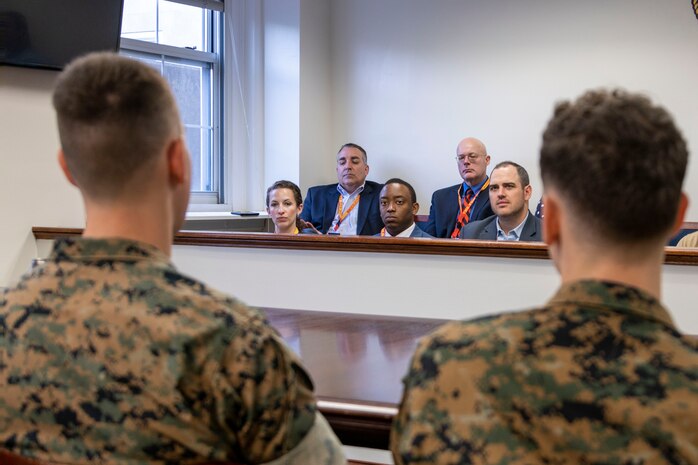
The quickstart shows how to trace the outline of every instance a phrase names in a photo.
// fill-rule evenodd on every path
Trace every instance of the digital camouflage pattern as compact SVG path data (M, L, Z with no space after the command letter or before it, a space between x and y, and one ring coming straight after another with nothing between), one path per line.
M678 333L667 311L653 298L640 290L608 282L583 281L563 286L545 308L447 324L421 340L404 381L404 395L393 428L391 446L396 464L604 464L623 465L698 464L698 343Z
M47 264L34 270L0 297L0 446L30 457L74 464L186 464L218 459L256 463L274 460L297 445L313 425L316 409L311 380L293 353L259 313L178 272L163 253L151 246L126 240L75 239L58 241Z

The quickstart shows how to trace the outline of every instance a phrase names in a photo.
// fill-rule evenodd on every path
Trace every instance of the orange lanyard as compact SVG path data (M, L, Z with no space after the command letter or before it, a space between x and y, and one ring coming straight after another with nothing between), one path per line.
M387 236L386 235L386 229L384 228L382 228L380 232L380 236L383 237Z
M487 189L491 180L489 178L485 183L478 192L470 201L466 206L465 203L465 198L463 198L463 202L461 204L461 192L463 184L459 187L458 194L458 201L460 213L459 218L465 213L469 213L472 206L482 191Z
M477 198L483 190L487 190L490 182L489 177L484 184L480 189L476 195L466 204L465 195L462 204L460 197L461 193L462 185L459 187L458 194L458 201L460 212L457 218L456 224L454 229L451 234L451 238L457 238L459 235L461 229L466 222L469 222L469 214L472 207Z
M360 193L348 208L343 212L343 196L340 194L339 200L337 206L337 210L338 220L336 224L333 229L337 231L342 222L345 220L350 213L356 206L359 202L360 198Z

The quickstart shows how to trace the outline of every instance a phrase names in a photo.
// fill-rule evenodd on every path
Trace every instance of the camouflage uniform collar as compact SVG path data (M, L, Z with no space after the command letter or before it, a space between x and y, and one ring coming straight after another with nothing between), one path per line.
M132 240L119 238L96 239L88 238L65 238L56 241L49 259L53 261L74 261L115 260L145 260L161 262L164 264L171 265L169 258L161 251L152 245Z
M596 280L583 280L562 285L548 304L580 304L603 310L612 310L634 316L656 321L672 329L677 330L669 313L658 300L643 290L620 283Z

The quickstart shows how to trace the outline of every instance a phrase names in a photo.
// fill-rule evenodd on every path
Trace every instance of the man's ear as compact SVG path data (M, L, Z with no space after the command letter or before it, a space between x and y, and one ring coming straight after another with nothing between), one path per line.
M672 230L671 237L677 234L682 227L689 202L688 198L685 192L681 192L677 213Z
M542 220L543 232L543 241L549 246L558 242L560 233L560 206L555 199L551 198L548 194L543 194L543 204L544 212Z
M417 215L417 214L419 210L419 204L416 202L414 202L412 207L412 211L413 215Z
M69 182L74 186L78 187L76 182L73 176L68 167L64 152L62 149L59 149L58 154L58 162L61 169L64 175Z
M166 154L170 184L177 185L188 182L189 170L189 161L185 147L184 140L180 137L173 140L167 145Z
M530 200L532 193L532 187L529 183L524 189L524 198L526 201Z

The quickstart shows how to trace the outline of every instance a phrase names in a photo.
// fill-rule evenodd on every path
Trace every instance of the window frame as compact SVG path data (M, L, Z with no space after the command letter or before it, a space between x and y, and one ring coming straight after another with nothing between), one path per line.
M119 50L150 55L164 61L170 58L206 63L211 67L210 97L211 121L211 181L212 191L191 191L190 200L190 210L215 210L229 208L229 203L226 194L227 189L225 171L228 161L224 149L224 131L222 130L224 118L224 64L225 22L223 18L223 3L216 0L163 0L173 3L178 3L209 10L210 17L206 39L209 51L197 50L129 38L121 37Z

